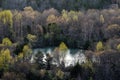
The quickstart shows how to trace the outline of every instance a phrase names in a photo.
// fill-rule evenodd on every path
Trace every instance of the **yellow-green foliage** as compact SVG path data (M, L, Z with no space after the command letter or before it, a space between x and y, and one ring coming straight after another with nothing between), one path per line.
M14 15L15 15L15 19L16 21L21 20L22 16L21 12L20 14L17 10L15 10Z
M68 48L64 42L61 42L60 46L59 44L59 50L62 51L67 51L68 49Z
M78 20L78 16L76 15L75 15L71 18L73 18L73 20L77 21Z
M2 41L2 44L6 46L11 46L12 45L12 41L8 38L4 38Z
M68 16L68 12L65 10L63 10L62 13L62 18L66 20L64 21L69 21L70 20Z
M1 20L4 24L8 24L11 28L13 24L12 16L13 18L12 12L9 10L3 10L5 11L1 11L0 14L0 22Z
M24 45L23 50L24 54L25 53L30 49L28 45Z
M64 75L64 72L59 69L56 74L56 76L60 78L61 79L63 79Z
M78 19L78 15L82 15L82 13L81 12L77 12L72 10L69 12L65 10L63 10L62 13L62 18L66 20L67 21L72 20L77 21Z
M29 41L35 41L37 38L35 35L29 34L28 33L27 38Z
M31 49L28 45L24 45L23 50L23 56L24 58L30 55L28 54L31 54L32 50Z
M102 51L104 49L103 44L101 41L99 41L96 46L96 50L98 51Z
M19 53L18 57L18 61L19 60L23 59L23 53Z
M117 45L117 50L120 51L120 44Z
M73 20L77 21L78 20L78 16L79 12L78 12L71 10L68 14L69 17Z
M63 60L61 61L64 61L66 54L66 50L67 52L68 48L64 42L61 42L61 45L60 43L59 48L60 54L59 54L61 59Z
M10 61L12 58L10 54L10 50L8 49L4 49L6 50L1 50L0 53L0 69L4 69L8 68L8 63L10 63Z

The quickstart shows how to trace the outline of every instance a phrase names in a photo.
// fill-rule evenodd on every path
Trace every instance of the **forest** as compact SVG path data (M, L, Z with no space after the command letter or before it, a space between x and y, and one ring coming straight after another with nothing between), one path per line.
M120 0L0 0L0 80L119 80L120 74ZM70 64L69 66L66 66L66 59L67 53L72 49L81 50L80 55L76 57L72 54L68 54L74 59L74 65ZM38 50L35 54L35 49L47 48L52 47L51 53ZM83 55L85 60L80 61L83 57Z

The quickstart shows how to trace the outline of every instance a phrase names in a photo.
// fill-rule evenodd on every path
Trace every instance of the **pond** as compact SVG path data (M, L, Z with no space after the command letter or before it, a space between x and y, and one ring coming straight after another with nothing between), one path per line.
M68 49L66 52L65 59L64 57L64 62L66 67L69 66L74 66L78 61L80 64L86 61L86 58L84 54L84 50L78 49ZM44 56L43 61L45 62L46 55L44 54L50 53L48 54L53 55L53 52L55 48L53 47L48 47L46 48L41 48L33 49L33 53L35 54L39 51L41 51L42 52ZM54 62L52 63L57 65L57 63ZM33 58L30 60L33 61ZM33 55L33 57L34 57L34 56ZM54 59L54 56L53 57Z

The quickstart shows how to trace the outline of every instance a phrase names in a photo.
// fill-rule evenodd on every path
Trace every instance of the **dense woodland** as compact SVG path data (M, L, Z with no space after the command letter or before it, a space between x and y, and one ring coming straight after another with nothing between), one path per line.
M82 10L94 8L97 9L109 8L107 7L111 4L115 4L117 3L120 7L120 1L118 0L58 0L60 1L56 0L0 0L0 6L5 9L16 9L23 10L24 7L28 6L32 6L33 8L33 9L41 11L44 11L45 9L54 8L61 11L62 10L64 9L69 10L79 10L83 9Z
M119 80L120 72L120 0L0 0L0 79L3 80ZM86 62L81 64L77 63L73 66L65 67L64 63L65 53L69 48L80 49L84 50L84 53L86 57ZM42 52L38 52L35 56L34 63L30 62L33 52L32 50L35 48L43 48L46 47L57 47L53 50L52 55L46 53L46 58L44 63L43 58L44 56ZM51 64L54 58L59 65ZM93 56L97 60L93 62Z
M31 47L37 47L54 46L58 46L62 41L66 43L68 47L73 48L79 48L87 50L88 48L95 49L94 44L99 41L105 42L105 44L110 46L114 48L116 46L112 45L111 45L113 40L119 40L120 34L120 10L119 8L111 9L104 9L100 10L94 9L90 9L86 11L76 11L70 10L72 11L63 10L60 12L53 8L46 10L42 11L44 12L39 12L35 10L34 10L30 7L25 7L23 11L13 10L1 10L0 15L0 20L1 18L0 25L0 40L2 43L2 39L6 37L8 37L13 43L22 42L28 43L29 41L31 42L33 46ZM27 39L31 37L36 38L36 40L34 40L34 41ZM119 43L116 42L116 44L114 43L115 45Z

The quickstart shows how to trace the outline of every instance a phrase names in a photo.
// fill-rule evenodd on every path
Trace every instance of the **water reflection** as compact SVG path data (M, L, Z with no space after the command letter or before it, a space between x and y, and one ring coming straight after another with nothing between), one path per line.
M70 65L74 66L78 61L80 64L86 61L86 58L84 54L83 50L75 49L70 49L68 50L67 50L65 54L66 54L64 58L64 62L66 67L68 66L72 66ZM34 56L37 52L38 54L38 51L41 51L42 52L44 56L43 61L46 62L46 53L49 53L53 58L53 62L51 63L58 65L60 65L57 63L59 62L55 60L56 58L55 59L54 55L53 51L54 53L54 48L42 48L38 49L34 49L33 51L34 53L31 59L31 62L34 62ZM62 58L60 58L60 63L62 60Z

